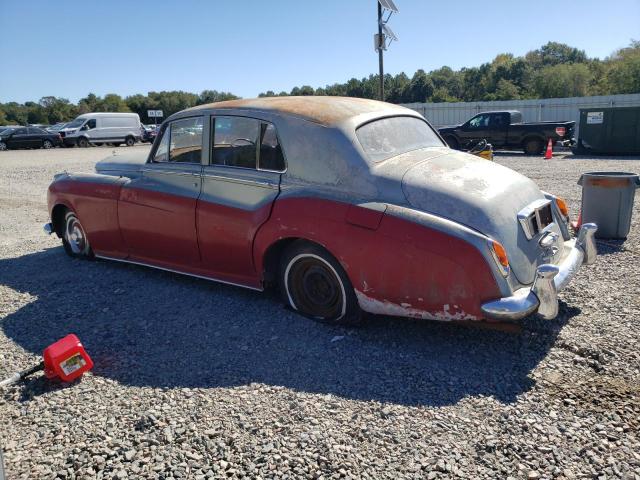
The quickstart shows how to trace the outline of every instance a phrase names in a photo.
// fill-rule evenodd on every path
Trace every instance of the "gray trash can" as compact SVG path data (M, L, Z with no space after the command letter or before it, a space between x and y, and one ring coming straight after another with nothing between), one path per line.
M631 221L634 202L635 191L640 185L640 179L638 174L623 172L589 172L583 174L577 183L582 186L581 224L592 222L597 224L598 229L595 235L597 238L618 239L625 239L630 231Z

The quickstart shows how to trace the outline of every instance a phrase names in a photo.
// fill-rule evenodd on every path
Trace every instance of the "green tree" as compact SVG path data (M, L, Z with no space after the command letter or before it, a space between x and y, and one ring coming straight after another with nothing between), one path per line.
M640 93L640 41L632 41L629 47L618 50L612 56L607 59L606 79L606 83L609 88L611 93L617 94L628 93Z
M589 94L589 88L592 78L592 74L588 67L584 64L557 64L557 65L545 67L536 73L534 77L534 84L537 92L540 98L557 98L564 97L585 96Z
M519 89L512 81L501 78L497 83L495 94L495 100L511 100L520 98Z
M409 98L408 102L428 102L433 95L434 89L433 83L423 69L419 69L412 78L408 88Z

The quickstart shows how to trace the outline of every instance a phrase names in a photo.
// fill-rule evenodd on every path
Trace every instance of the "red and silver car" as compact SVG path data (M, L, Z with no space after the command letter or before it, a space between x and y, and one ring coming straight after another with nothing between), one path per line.
M505 167L450 149L421 115L403 107L370 100L333 97L282 97L230 101L200 106L177 113L165 121L148 156L116 155L97 163L95 174L59 174L49 188L48 203L51 220L44 230L59 235L69 255L129 262L260 290L278 284L286 303L307 317L333 322L354 322L363 312L442 320L520 319L535 312L548 319L558 314L557 292L571 280L582 264L595 261L594 224L584 224L575 239L570 233L566 203L551 194L542 192L533 181Z

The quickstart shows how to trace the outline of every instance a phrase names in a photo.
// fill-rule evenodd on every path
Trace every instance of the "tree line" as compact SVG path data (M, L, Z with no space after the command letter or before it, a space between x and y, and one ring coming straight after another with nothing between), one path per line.
M494 60L476 67L464 68L456 71L447 66L428 72L420 69L410 77L403 72L396 75L385 74L385 100L393 103L483 101L566 97L631 93L640 93L640 41L631 41L629 46L618 50L603 60L588 57L584 51L561 43L551 42L520 57L507 53L497 55ZM202 104L238 98L234 93L206 90L198 94L181 91L150 92L146 95L138 94L123 98L115 93L100 97L91 93L74 104L65 99L52 96L43 97L38 102L0 103L0 124L51 124L70 120L81 113L105 111L138 113L143 122L148 122L147 109L161 109L168 116L183 109ZM289 92L276 93L270 90L259 95L261 97L299 95L334 95L378 99L378 74L359 79L353 78L346 82L314 88L308 85L296 86Z
M572 97L629 93L640 93L640 41L631 41L630 46L618 50L603 60L588 57L584 51L561 43L551 42L520 57L507 53L497 55L492 62L456 71L447 66L428 72L421 69L415 72L411 78L403 72L396 75L385 74L385 100L392 103L482 101ZM361 79L353 78L346 82L315 88L308 85L293 88L290 92L276 93L272 91L261 93L260 97L296 95L337 95L377 99L379 95L378 89L379 75L370 75Z
M123 98L119 95L111 93L101 97L91 93L74 104L67 99L50 96L43 97L37 102L26 102L22 104L14 102L0 103L0 125L11 124L52 124L69 121L81 114L92 112L137 112L143 123L152 123L152 119L147 118L147 110L163 110L165 118L174 113L197 105L239 98L231 93L212 90L206 90L198 94L181 91L172 91L150 92L146 95L136 94Z

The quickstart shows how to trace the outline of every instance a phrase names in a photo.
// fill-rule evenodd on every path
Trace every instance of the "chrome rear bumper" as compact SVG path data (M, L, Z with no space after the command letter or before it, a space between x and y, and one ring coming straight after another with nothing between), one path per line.
M539 266L536 270L535 278L531 287L518 289L512 296L487 302L481 306L481 310L488 318L500 320L519 320L535 312L543 318L552 319L558 315L558 303L557 292L563 289L571 280L582 264L590 264L594 262L597 252L594 235L598 227L592 223L583 224L575 240L571 240L570 251L559 265L545 264Z

